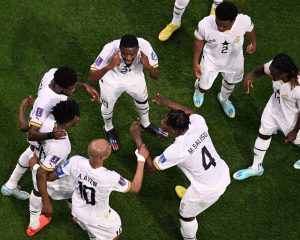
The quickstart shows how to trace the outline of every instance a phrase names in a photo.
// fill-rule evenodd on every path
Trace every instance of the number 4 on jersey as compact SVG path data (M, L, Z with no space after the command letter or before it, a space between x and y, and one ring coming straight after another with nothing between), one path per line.
M216 167L216 163L214 158L212 157L210 153L206 147L205 145L202 149L202 164L205 170L207 170L212 166ZM207 161L207 157L208 159L208 164Z

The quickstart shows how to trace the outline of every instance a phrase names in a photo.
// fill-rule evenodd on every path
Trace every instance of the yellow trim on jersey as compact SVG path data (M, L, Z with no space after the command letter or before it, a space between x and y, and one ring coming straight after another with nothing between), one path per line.
M126 191L123 192L125 193L129 191L131 186L131 182L129 180L128 183L128 189L127 187Z
M205 39L202 39L197 36L196 35L194 31L194 37L198 40L203 41Z
M37 127L41 127L42 125L42 124L31 121L29 122L29 126L32 125Z
M50 172L54 171L55 168L48 168L42 164L40 162L40 166L45 170Z
M155 160L153 162L156 169L158 170L162 170L158 165Z
M91 65L90 70L94 71L99 70L99 69L92 66Z
M158 64L156 64L151 67L153 68L157 68L158 66Z

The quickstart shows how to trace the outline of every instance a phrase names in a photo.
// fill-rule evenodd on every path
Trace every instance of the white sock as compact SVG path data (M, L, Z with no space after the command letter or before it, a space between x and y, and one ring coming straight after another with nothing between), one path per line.
M42 198L34 195L33 190L30 195L29 202L30 217L30 221L29 226L30 226L35 229L39 227L40 223L39 222L39 217L41 213L42 207Z
M190 222L184 221L180 219L181 228L180 229L182 236L184 240L196 240L196 235L198 227L198 223L196 218L192 221L188 221Z
M258 171L262 165L263 160L266 152L269 147L271 142L271 138L267 140L264 140L259 137L258 136L255 142L254 151L254 156L253 163L251 167L253 169Z
M181 19L184 12L190 0L176 0L174 6L173 12L173 16L172 23L176 25L177 25L181 23Z
M18 162L8 181L7 181L5 185L10 189L13 189L17 187L19 181L23 175L27 170L29 167L29 160L31 157L33 153L29 146L21 155L19 158Z
M143 102L138 102L135 100L134 102L136 107L139 114L141 125L144 127L148 127L150 125L149 114L149 105L148 100L147 100Z
M228 84L223 78L222 83L222 85L221 90L219 96L220 101L224 101L228 100L229 97L234 90L235 84Z
M113 111L111 109L111 112L104 111L107 110L102 108L106 108L102 106L104 105L102 105L101 108L101 113L104 121L104 125L105 131L111 131L109 130L113 129L112 119L113 115Z

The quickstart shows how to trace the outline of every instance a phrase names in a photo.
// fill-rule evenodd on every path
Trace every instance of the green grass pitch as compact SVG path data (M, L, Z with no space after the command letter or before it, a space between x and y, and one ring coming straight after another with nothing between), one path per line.
M0 33L0 135L1 139L0 150L1 155L0 184L5 183L13 169L19 156L27 148L26 136L17 129L17 111L20 100L30 94L34 96L41 78L48 69L64 65L68 65L76 69L82 82L86 82L89 67L105 44L128 33L148 39L159 56L161 72L160 79L153 81L146 75L150 97L157 91L172 99L193 109L192 97L194 80L192 74L192 55L193 33L198 21L209 13L212 0L192 0L183 17L181 29L167 42L159 42L157 37L160 30L171 21L174 0L139 1L129 0L47 0L41 1L1 0L0 15L1 28ZM278 134L273 139L264 161L265 173L262 177L249 179L243 182L233 181L219 201L197 218L199 223L197 239L232 239L260 240L272 239L285 240L300 239L300 224L299 191L300 187L299 174L292 165L300 156L300 151L296 146L284 144L284 135ZM174 188L178 183L188 187L189 182L176 167L166 171L153 174L145 174L141 192L136 195L113 193L110 200L111 207L120 214L123 225L122 239L172 240L181 239L178 216L179 200L175 195ZM217 150L230 167L231 174L242 167L248 167L252 162L252 150L258 131L262 111L272 91L271 82L266 78L257 79L251 95L246 95L242 85L238 85L231 98L237 110L236 119L227 120L215 98L221 86L219 77L207 95L203 108L194 110L205 117L214 143ZM245 54L245 72L269 60L278 52L287 52L300 67L299 48L300 5L298 0L240 1L235 0L240 12L251 16L257 30L257 52L252 55ZM118 100L114 113L114 124L123 147L106 162L106 166L131 180L135 171L136 161L133 142L128 132L130 124L137 116L132 98L125 94ZM102 130L103 124L99 110L100 103L90 103L88 95L79 90L74 97L80 105L82 114L80 123L71 131L72 151L71 155L86 155L87 144L91 139L104 137ZM4 240L30 239L24 234L30 219L28 201L20 201L0 195L0 238ZM54 215L52 223L33 238L37 240L89 239L87 234L71 222L71 216L65 202L54 202ZM164 140L159 140L143 132L143 138L153 156L162 152L173 140L172 136ZM158 124L168 110L151 104L150 116L153 123ZM19 184L28 192L32 189L31 174L28 170Z

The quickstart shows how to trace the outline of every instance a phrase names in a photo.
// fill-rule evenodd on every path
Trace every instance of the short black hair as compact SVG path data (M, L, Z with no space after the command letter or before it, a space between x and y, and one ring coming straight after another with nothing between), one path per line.
M77 80L77 75L75 71L69 67L65 66L57 69L57 70L54 74L54 82L58 85L63 88L67 88L75 84Z
M139 47L139 45L137 37L133 35L127 34L128 35L124 35L121 39L120 43L120 47L126 48L130 48Z
M80 113L79 106L75 101L71 100L66 100L68 101L62 101L58 103L53 107L52 108L51 114L53 115L55 119L58 124L64 124L72 120L76 116L80 117Z
M280 72L288 74L288 78L291 80L293 78L297 78L297 77L299 70L299 69L291 58L285 53L278 53L274 58L271 64L272 67L279 70Z
M184 111L180 110L171 110L167 115L166 124L171 126L174 130L184 131L189 128L189 126L190 122L189 117Z
M216 18L217 18L222 21L231 21L235 20L238 14L238 10L236 6L232 3L228 2L222 2L222 3L218 5L215 12Z

